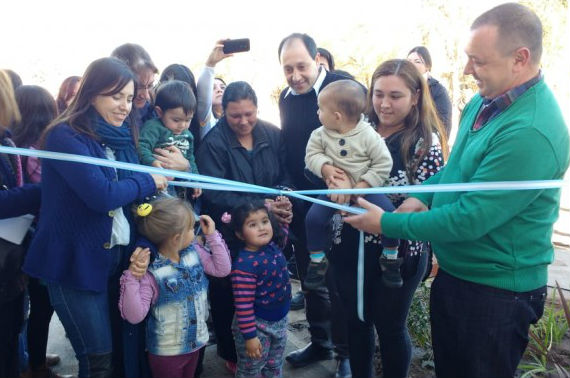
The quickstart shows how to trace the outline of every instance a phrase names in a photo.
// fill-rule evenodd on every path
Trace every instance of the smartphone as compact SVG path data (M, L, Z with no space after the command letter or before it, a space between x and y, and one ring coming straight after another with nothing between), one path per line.
M226 54L249 51L250 49L250 42L249 38L244 38L242 39L233 39L227 40L222 43L224 43L223 52Z

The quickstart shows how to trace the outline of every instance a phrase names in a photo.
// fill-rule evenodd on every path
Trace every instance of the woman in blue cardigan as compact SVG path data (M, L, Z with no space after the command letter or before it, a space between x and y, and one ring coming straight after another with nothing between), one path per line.
M146 174L78 163L45 159L42 163L42 194L39 226L23 266L25 272L46 282L52 304L68 335L78 359L80 377L112 377L112 335L109 316L108 287L109 279L119 267L123 250L130 242L133 228L129 222L129 205L166 187L166 180L163 176ZM136 79L129 67L116 58L102 58L91 63L84 74L77 96L66 111L48 127L43 137L43 146L45 150L82 155L138 164L135 143L136 139L125 121L131 112Z

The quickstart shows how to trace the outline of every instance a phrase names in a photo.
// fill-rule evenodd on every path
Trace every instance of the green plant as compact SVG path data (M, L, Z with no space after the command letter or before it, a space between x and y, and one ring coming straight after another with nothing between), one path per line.
M411 338L416 346L422 349L425 353L422 359L428 366L433 360L433 355L431 335L431 330L429 310L429 305L430 289L424 281L418 288L413 298L408 317L407 323Z
M560 296L562 305L565 315L568 327L570 327L570 309L568 304L564 296L563 291L558 282L559 281L555 281L557 290Z
M519 368L524 372L520 378L534 377L557 372L559 377L566 377L570 376L568 372L562 365L562 361L559 355L553 351L553 346L559 344L570 327L570 311L560 286L556 282L557 292L553 290L553 294L549 305L545 307L543 317L534 325L530 327L529 334L529 342L526 353L527 358L532 361L520 364ZM562 305L562 309L558 309L556 305L556 292L560 295Z

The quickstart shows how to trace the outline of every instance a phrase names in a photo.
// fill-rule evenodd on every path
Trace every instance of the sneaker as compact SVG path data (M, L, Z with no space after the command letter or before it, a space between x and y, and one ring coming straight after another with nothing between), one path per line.
M379 262L382 273L382 281L385 286L391 288L399 288L403 286L403 281L400 272L400 267L402 264L403 260L402 258L392 259L388 259L383 255L379 258Z
M311 261L308 266L306 276L303 282L305 289L310 290L316 290L321 287L325 286L325 278L326 272L328 268L328 261L325 257L318 263Z

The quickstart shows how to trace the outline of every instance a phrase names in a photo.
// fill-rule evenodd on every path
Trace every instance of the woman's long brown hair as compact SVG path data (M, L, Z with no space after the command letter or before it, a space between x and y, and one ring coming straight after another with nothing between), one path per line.
M374 110L372 102L374 93L374 85L380 77L391 76L396 76L401 78L412 94L418 93L417 105L414 105L404 120L404 127L402 131L400 154L406 168L406 172L410 184L413 184L419 164L425 158L433 142L432 133L436 133L440 140L445 161L448 154L447 140L443 126L437 115L426 81L414 65L409 61L402 59L387 60L376 68L372 77L368 94L368 118L376 126L380 126L380 119ZM418 140L422 140L419 156L414 156L412 149Z

